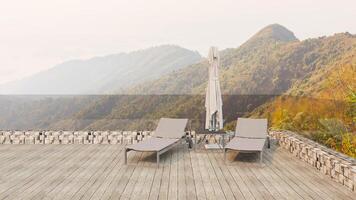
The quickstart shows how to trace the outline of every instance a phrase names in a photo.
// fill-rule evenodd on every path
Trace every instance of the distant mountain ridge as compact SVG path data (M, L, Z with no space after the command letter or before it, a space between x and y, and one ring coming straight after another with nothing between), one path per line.
M100 57L96 57L88 60L75 60L66 62L58 65L50 69L21 80L6 84L0 86L0 94L42 94L46 95L51 94L58 95L99 94L105 94L118 93L130 85L139 83L157 78L163 75L200 61L201 57L199 53L173 45L163 45L159 46L127 53L123 53Z

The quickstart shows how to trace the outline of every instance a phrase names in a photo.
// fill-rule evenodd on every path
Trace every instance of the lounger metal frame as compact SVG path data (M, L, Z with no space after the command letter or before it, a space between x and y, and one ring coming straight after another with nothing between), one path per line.
M180 144L185 140L185 136L183 137L170 145L166 147L165 148L158 151L150 151L138 150L130 148L125 147L124 155L125 159L125 164L127 164L127 153L130 151L147 152L154 152L156 153L156 157L157 165L158 167L160 160L160 155L161 155L166 152L173 148L174 147Z
M265 145L264 143L263 149L259 151L260 150L239 150L235 149L227 148L224 147L223 151L224 155L224 161L226 161L226 156L227 150L231 150L240 152L245 153L259 153L260 161L261 165L262 164L263 154L264 148L265 150ZM267 135L266 139L265 144L266 142L267 142L267 148L270 148L270 137ZM251 139L255 139L253 138L248 138ZM237 137L239 136L234 136Z

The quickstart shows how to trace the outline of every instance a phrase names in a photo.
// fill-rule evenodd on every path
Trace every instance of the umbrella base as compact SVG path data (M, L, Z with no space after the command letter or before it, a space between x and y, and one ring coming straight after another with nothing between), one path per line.
M223 149L223 146L220 144L205 144L205 149Z

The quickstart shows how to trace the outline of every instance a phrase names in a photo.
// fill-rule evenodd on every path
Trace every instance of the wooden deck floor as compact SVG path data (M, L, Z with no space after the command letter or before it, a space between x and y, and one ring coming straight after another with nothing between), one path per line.
M182 146L172 150L162 156L160 166L156 168L155 156L148 153L141 153L129 152L129 165L123 165L123 145L0 145L0 199L131 199L331 199L354 199L355 194L302 162L293 158L289 153L282 149L274 147L266 152L262 166L254 160L257 156L251 159L251 155L237 155L233 153L229 154L229 159L235 161L224 164L222 152L214 151L191 151Z

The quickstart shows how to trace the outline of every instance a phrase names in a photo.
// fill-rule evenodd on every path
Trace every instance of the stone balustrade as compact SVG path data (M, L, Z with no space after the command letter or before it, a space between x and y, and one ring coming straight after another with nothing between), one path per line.
M286 149L296 157L318 170L322 173L328 176L336 182L337 182L356 192L356 160L343 154L339 153L317 143L313 141L291 132L285 131L270 131L271 138L276 139L281 147Z
M151 137L152 132L148 131L0 131L0 144L129 144L136 143L145 139Z

